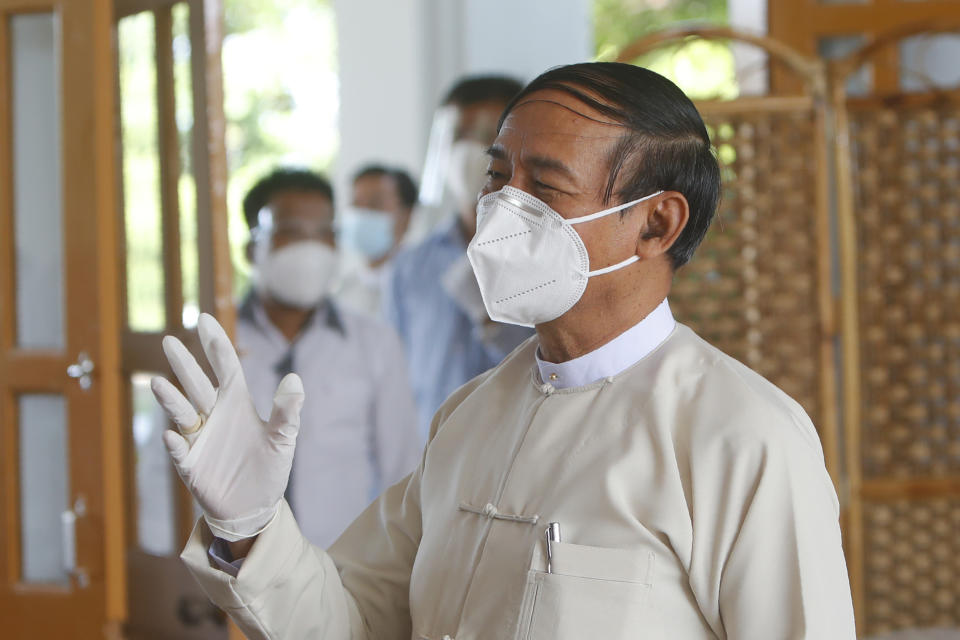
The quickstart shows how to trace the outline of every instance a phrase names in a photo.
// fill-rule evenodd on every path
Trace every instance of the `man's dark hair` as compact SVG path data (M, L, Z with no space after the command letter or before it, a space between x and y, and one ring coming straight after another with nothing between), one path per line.
M648 69L624 63L603 62L574 64L551 69L534 79L506 106L497 130L509 113L524 97L541 90L558 90L572 96L613 121L625 127L627 131L611 153L609 178L604 191L604 202L609 203L614 196L622 203L637 199L660 190L680 192L687 199L690 210L689 221L668 253L675 270L689 261L708 230L718 204L720 192L720 173L703 120L690 99L670 80ZM621 188L613 193L621 173L626 173Z
M499 101L504 103L508 102L523 89L522 83L515 79L507 76L493 75L485 75L483 76L469 76L458 81L448 92L443 101L443 105L452 105L463 107L486 101Z
M401 201L407 208L412 208L416 203L418 199L418 188L416 184L409 174L402 169L376 164L371 164L363 167L354 174L353 182L368 176L376 177L387 176L393 179L396 188Z
M321 193L333 203L333 190L329 181L320 174L306 169L281 167L275 169L270 173L258 180L245 196L243 202L243 211L248 226L251 230L258 226L258 212L268 204L271 198L278 193L292 191Z

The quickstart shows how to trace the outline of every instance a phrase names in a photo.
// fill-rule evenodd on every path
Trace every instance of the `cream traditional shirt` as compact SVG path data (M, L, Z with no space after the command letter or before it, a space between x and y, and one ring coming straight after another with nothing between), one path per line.
M525 342L499 366L456 391L435 416L428 445L416 471L386 492L354 522L327 553L306 542L285 504L272 525L259 536L236 578L219 569L206 552L213 538L201 519L182 556L212 600L228 612L250 638L282 638L466 640L483 639L567 640L589 638L854 639L853 615L838 525L838 506L814 428L800 407L770 383L701 340L688 328L677 324L668 337L630 368L585 385L562 389L542 380L536 363L537 338ZM552 573L546 571L544 530L549 522L560 522L563 542L553 544Z

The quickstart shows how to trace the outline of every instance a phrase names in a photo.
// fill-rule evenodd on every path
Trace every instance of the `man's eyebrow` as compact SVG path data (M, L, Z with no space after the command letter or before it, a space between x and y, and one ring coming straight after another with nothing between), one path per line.
M565 164L557 159L544 156L531 156L524 158L524 163L536 168L554 171L564 175L574 181L576 177L573 171Z
M539 169L555 171L562 174L572 180L576 178L574 173L569 167L559 160L545 156L530 156L523 159L524 163ZM487 149L486 153L492 158L498 160L506 160L507 154L505 149L501 145L495 144Z
M495 144L487 149L485 153L492 158L500 160L505 160L507 155L505 149L501 145Z

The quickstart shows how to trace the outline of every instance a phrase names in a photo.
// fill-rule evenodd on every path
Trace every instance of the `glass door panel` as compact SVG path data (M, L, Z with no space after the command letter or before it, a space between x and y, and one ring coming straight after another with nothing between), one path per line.
M180 481L176 478L161 436L169 425L164 413L155 400L150 389L150 379L153 374L136 373L131 376L131 399L135 465L137 542L140 549L151 554L163 556L175 555L179 550L176 529L175 481Z
M59 26L56 14L48 13L13 15L9 22L11 74L13 221L15 241L15 274L17 343L21 348L62 350L65 346L64 316L62 164L61 159L61 107L58 33Z
M75 564L72 513L69 509L69 472L66 403L62 395L48 394L24 394L19 396L18 408L20 516L21 580L26 583L69 585L70 571Z
M164 293L163 239L160 182L160 151L158 129L157 77L154 62L156 47L154 13L142 12L119 20L118 27L120 108L123 158L123 186L125 219L127 322L132 331L160 332L166 327Z

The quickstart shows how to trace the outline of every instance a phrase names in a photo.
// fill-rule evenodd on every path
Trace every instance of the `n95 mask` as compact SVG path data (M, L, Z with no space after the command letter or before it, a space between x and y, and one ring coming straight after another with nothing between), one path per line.
M261 296L265 294L279 302L292 307L307 309L317 305L331 290L337 271L338 257L334 250L325 244L318 241L307 240L297 242L272 250L262 242L254 247L255 259L254 287Z
M550 321L566 313L581 298L590 277L616 271L639 260L639 256L633 255L614 265L592 271L586 247L573 225L595 220L622 210L660 194L662 191L590 215L566 219L542 201L521 190L508 186L481 198L477 206L477 231L467 250L468 257L476 275L486 310L492 320L526 326L531 326Z

